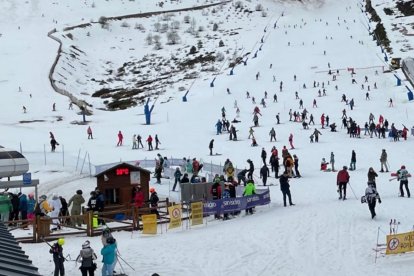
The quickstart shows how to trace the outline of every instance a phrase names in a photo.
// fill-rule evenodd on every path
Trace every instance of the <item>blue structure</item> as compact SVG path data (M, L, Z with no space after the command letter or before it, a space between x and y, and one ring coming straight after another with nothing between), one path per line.
M253 57L253 58L257 58L257 55L258 51L256 51Z
M230 71L230 75L233 75L234 74L233 69L234 71L234 66Z
M264 43L264 36L262 36L261 41L261 43Z
M394 75L397 80L397 86L401 86L401 80L395 73Z
M384 56L384 61L387 62L388 62L388 58L386 54Z
M210 84L210 87L214 87L214 82L216 78L217 77L215 77Z
M412 91L410 90L408 86L404 86L407 88L408 92L407 91L408 100L411 101L414 99L414 95Z
M151 114L154 108L154 104L153 104L150 109L149 106L149 102L150 98L148 98L146 103L144 107L144 112L146 120L146 125L150 125L151 121Z
M183 102L187 102L187 96L189 92L189 90L187 90L187 91L183 97L183 99L182 97Z
M245 58L247 59L243 61L245 67L247 64L247 62L248 58Z

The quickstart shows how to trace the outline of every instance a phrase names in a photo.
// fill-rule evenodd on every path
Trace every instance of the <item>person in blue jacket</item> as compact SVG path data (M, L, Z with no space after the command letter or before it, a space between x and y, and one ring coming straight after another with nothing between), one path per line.
M219 120L218 120L215 126L216 126L217 133L215 134L218 135L222 133L222 127L223 125L221 121Z
M103 257L103 261L102 259L103 264L102 271L102 276L113 276L113 272L115 267L116 261L116 241L112 236L108 237L106 241L106 245L101 249L101 254Z

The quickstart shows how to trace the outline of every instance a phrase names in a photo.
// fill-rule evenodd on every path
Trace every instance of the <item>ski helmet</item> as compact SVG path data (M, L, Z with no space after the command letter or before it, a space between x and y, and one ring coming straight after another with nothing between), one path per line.
M82 244L82 249L85 249L90 247L90 243L88 240L86 241Z
M59 246L60 244L60 246L64 245L65 241L64 238L59 238L57 242Z
M155 188L153 187L152 186L149 190L150 194L151 193L155 192Z
M404 164L403 166L402 164L401 169L405 169L406 168Z

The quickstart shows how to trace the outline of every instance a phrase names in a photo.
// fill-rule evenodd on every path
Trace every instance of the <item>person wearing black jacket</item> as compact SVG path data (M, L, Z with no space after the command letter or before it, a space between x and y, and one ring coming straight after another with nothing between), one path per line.
M239 172L238 171L237 177L237 181L238 179L237 185L240 185L242 181L245 187L246 185L246 174L248 170L244 169L242 170Z
M289 181L289 176L287 171L284 171L282 175L281 175L279 179L280 183L280 188L282 192L283 196L284 206L285 208L287 206L286 201L286 196L288 196L290 206L296 205L292 203Z
M64 276L65 274L64 264L65 258L63 255L63 250L64 240L63 238L59 238L57 242L52 245L48 253L53 254L53 260L55 265L54 276Z
M262 161L263 159L263 164L266 165L266 160L267 154L264 148L262 148L261 155Z
M296 154L293 155L294 161L295 177L298 178L302 177L301 176L299 171L298 170L299 160L297 156L296 155Z
M247 161L249 164L249 166L247 178L252 180L253 178L254 169L254 165L252 161L249 158Z
M151 213L156 214L158 219L160 216L158 210L158 206L159 198L155 189L156 188L151 187L149 190L149 191L151 194L149 200L150 205L151 209Z
M368 179L368 183L371 183L372 184L375 189L376 187L376 179L374 178L378 177L378 175L372 167L370 167L367 175Z
M12 210L10 212L9 219L10 221L14 220L18 220L19 218L19 210L20 200L18 195L13 193L9 193L9 198L10 196L12 206Z
M260 170L260 177L262 180L264 186L266 186L267 180L268 175L269 177L270 172L267 166L268 165L263 165L263 166Z
M220 182L220 180L216 180L212 186L210 191L213 199L214 200L220 199L222 196L222 192ZM215 214L215 218L218 219L220 219L220 214L219 212Z
M279 159L276 155L272 154L270 158L270 163L272 171L273 172L274 170L275 174L275 178L279 178Z
M212 139L209 144L210 155L213 155L214 139Z

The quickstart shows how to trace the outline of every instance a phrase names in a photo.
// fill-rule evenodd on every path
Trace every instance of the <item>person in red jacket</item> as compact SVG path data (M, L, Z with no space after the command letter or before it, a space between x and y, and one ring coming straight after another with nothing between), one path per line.
M196 158L193 158L192 166L193 170L193 174L197 175L200 169L200 165L199 161L196 160Z
M348 183L350 178L349 174L347 170L348 170L347 166L343 166L343 169L338 172L337 177L337 184L339 192L339 200L344 199L342 200L346 200L346 189L347 183ZM343 192L343 197L342 194L342 190Z
M142 188L139 184L136 188L135 194L134 197L134 206L138 208L139 208L143 207L144 203L144 193L142 192Z
M146 141L147 141L148 145L148 149L149 151L153 150L153 148L152 143L153 139L151 135L149 135Z
M123 135L121 131L119 131L118 134L118 141L117 146L122 146L123 140Z

